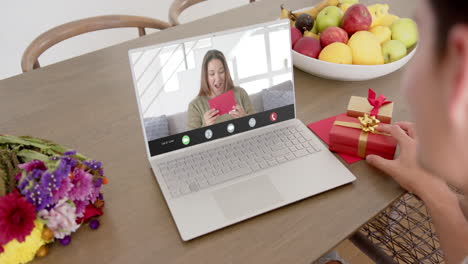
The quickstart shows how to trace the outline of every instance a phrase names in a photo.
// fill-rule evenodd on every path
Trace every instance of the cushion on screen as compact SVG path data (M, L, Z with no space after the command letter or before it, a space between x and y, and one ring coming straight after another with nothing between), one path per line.
M144 123L147 139L149 141L160 138L169 136L169 130L167 117L164 115L161 116L145 118Z
M264 111L266 111L277 108L292 104L294 103L294 95L291 81L287 81L274 86L268 89L264 89L262 92L262 96Z

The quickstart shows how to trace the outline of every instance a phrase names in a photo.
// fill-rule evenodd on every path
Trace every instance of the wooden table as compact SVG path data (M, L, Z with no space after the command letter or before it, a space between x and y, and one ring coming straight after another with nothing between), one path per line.
M111 184L105 186L106 206L100 229L95 232L86 227L74 234L72 244L66 247L55 245L46 258L38 259L35 263L264 263L310 263L342 241L400 196L404 192L394 181L364 162L348 166L358 179L354 183L296 203L224 229L186 243L181 240L147 160L127 54L128 49L273 20L279 15L279 5L284 2L291 10L314 4L307 0L264 0L256 3L140 38L11 78L0 81L0 132L8 134L29 135L46 138L76 149L90 157L103 161ZM395 120L408 119L407 109L399 93L400 71L379 79L365 82L346 83L317 78L298 70L294 70L297 93L298 116L305 124L344 112L350 95L366 95L367 88L373 88L379 93L384 93L396 102ZM402 16L410 16L415 4L413 1L395 0L391 2L393 12Z

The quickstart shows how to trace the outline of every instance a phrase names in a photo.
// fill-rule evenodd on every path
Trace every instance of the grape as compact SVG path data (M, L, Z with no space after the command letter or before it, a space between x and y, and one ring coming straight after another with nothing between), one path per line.
M312 30L314 24L314 20L313 17L307 14L303 13L297 17L295 23L295 27L299 29L303 34L305 32L303 31L308 31Z

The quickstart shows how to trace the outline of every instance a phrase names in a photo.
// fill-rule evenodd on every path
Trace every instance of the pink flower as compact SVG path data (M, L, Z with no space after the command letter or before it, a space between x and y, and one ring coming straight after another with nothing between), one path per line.
M59 189L57 191L53 192L53 203L57 203L60 200L66 197L73 186L69 177L66 177L62 179Z
M39 160L33 160L31 161L26 163L20 164L18 166L19 168L24 170L28 173L35 169L44 170L46 170L47 169L44 163L45 162L43 162Z
M9 242L10 240L15 239L19 242L23 242L28 235L30 234L34 227L34 221L36 217L35 212L35 207L16 191L0 198L0 246Z
M72 180L71 181L73 185L73 186L69 192L69 196L70 200L78 200L83 201L87 200L88 196L91 194L93 186L92 182L93 178L92 175L85 171L84 170L75 168L73 172Z
M75 222L77 217L75 211L75 207L73 203L64 199L63 199L58 202L56 206L49 211L44 210L39 211L38 216L43 219L47 221L47 227L51 229L54 233L55 238L62 239L78 229L79 225Z
M78 201L74 201L74 203L76 207L75 214L76 212L77 217L81 218L83 217L86 210L86 208L89 203L89 201L80 201L76 200Z

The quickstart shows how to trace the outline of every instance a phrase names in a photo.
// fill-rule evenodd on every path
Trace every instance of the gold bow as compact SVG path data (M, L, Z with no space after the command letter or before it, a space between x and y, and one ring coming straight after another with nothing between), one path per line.
M375 134L377 132L376 129L378 125L381 122L374 116L369 116L369 114L368 113L364 113L366 114L362 117L358 117L359 120L361 124L361 130L367 133L373 133Z

